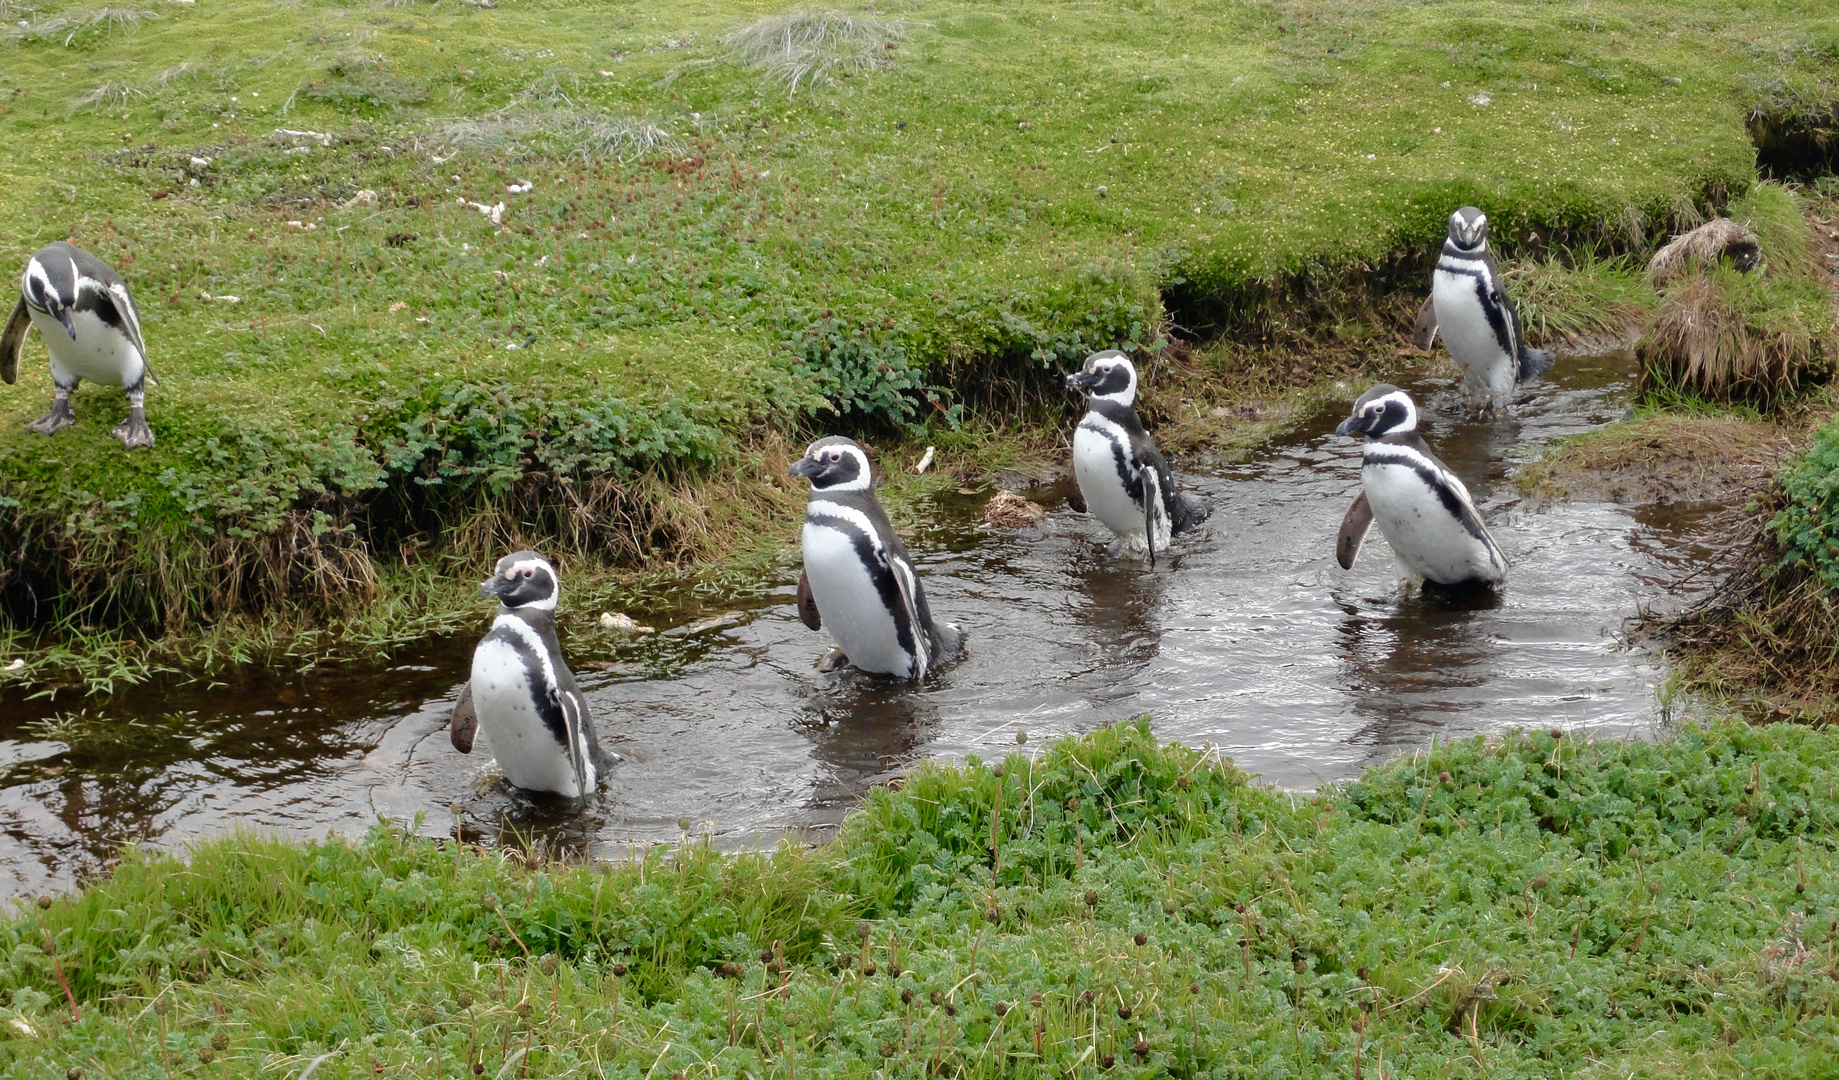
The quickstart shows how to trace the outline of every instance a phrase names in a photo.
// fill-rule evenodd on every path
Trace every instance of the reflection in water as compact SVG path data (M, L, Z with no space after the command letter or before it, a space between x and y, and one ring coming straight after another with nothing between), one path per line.
M1217 745L1246 769L1290 788L1343 778L1425 740L1530 725L1640 735L1656 723L1653 665L1613 646L1617 625L1705 557L1695 532L1706 508L1629 509L1606 504L1524 505L1506 475L1546 443L1623 416L1628 360L1563 361L1554 381L1535 386L1514 417L1470 424L1449 379L1427 377L1406 384L1425 412L1427 442L1468 484L1513 566L1498 603L1466 607L1398 597L1394 560L1376 532L1351 573L1334 566L1333 537L1358 484L1359 443L1331 434L1343 410L1331 408L1242 463L1184 470L1184 483L1217 507L1200 534L1180 540L1154 567L1105 561L1106 533L1043 491L1048 521L1018 534L977 527L982 498L947 494L927 510L912 541L934 609L969 633L965 655L917 690L856 673L818 674L812 663L830 643L795 619L791 570L752 599L707 601L714 610L752 605L741 625L611 644L603 635L567 633L598 613L562 608L563 641L607 748L624 757L585 810L526 798L481 781L480 760L453 751L445 728L473 641L436 642L391 668L331 668L301 676L253 675L230 686L161 685L104 707L9 700L0 709L0 895L55 888L102 867L119 842L146 837L168 845L250 824L298 835L361 831L381 814L444 835L457 799L468 833L490 839L514 833L569 851L616 856L629 840L676 840L682 818L733 846L837 822L867 786L920 756L998 755L1026 730L1032 742L1149 713L1162 738ZM700 602L664 596L642 621L680 627L709 612Z

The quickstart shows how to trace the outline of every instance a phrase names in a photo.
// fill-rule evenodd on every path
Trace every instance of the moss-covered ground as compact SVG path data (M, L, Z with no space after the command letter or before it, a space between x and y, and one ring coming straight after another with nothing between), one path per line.
M1510 1077L1816 1077L1838 1068L1839 736L1792 726L1683 728L1656 743L1598 743L1542 732L1437 747L1312 797L1262 789L1216 755L1157 745L1146 726L1128 725L997 762L922 768L903 788L876 790L833 843L730 858L695 841L638 852L626 864L575 866L418 840L385 823L363 840L292 844L239 836L200 844L184 862L143 851L79 894L30 904L0 926L0 1070L10 1077L435 1076L797 1077L841 1076Z
M118 391L80 391L78 425L49 442L23 430L50 399L41 345L29 341L20 384L0 395L0 608L8 650L47 670L88 647L130 675L161 640L232 657L356 608L398 612L386 637L452 613L444 583L467 579L509 542L627 562L695 556L763 535L786 509L773 484L784 448L821 429L927 439L963 452L1029 403L1055 403L1038 378L1101 345L1153 351L1175 321L1256 343L1384 339L1379 307L1336 298L1415 281L1453 205L1483 204L1509 254L1641 248L1672 219L1746 190L1756 177L1746 115L1787 116L1832 98L1839 23L1807 4L1432 3L899 3L829 22L807 12L787 25L830 34L809 51L775 56L769 35L733 36L784 9L761 3L200 2L130 10L9 1L0 69L0 251L17 264L44 242L68 236L122 268L137 292L159 383L148 408L160 445L129 455L105 435L123 407Z

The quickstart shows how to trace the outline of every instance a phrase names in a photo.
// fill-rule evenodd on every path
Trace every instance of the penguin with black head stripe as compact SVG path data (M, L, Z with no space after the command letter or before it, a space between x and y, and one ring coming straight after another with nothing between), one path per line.
M16 382L18 361L27 331L35 326L46 343L56 395L52 411L27 426L48 436L75 421L71 398L81 379L123 386L130 404L129 416L110 432L129 448L154 445L155 438L144 416L144 387L157 382L147 362L138 313L125 282L113 268L67 242L58 241L32 255L22 275L20 297L0 337L0 378L10 384Z
M1211 513L1206 502L1177 490L1173 474L1134 408L1137 380L1134 365L1122 351L1108 350L1089 355L1080 371L1067 376L1068 390L1089 392L1089 409L1076 428L1073 441L1074 478L1086 509L1117 536L1109 551L1113 558L1127 551L1146 553L1153 566L1156 551L1167 549L1172 537L1198 527Z
M553 568L538 552L523 550L499 559L492 577L481 584L481 592L500 600L493 626L475 648L470 679L457 704L449 728L454 747L470 754L476 733L482 733L507 782L514 787L575 798L595 792L613 758L598 745L587 703L562 657L553 617L560 586Z
M909 680L920 680L959 651L964 636L957 626L935 621L909 555L872 490L872 472L866 453L854 440L834 435L812 443L788 473L811 481L801 545L804 565L797 592L800 616L812 630L828 628L842 655L825 662L827 670L846 662L863 670Z
M1506 290L1505 281L1487 243L1487 217L1480 209L1464 206L1451 215L1446 241L1432 275L1432 292L1418 318L1414 339L1420 347L1428 350L1439 332L1463 375L1461 387L1467 408L1478 415L1507 408L1517 386L1543 374L1554 365L1553 353L1525 345L1517 309Z
M1417 408L1407 393L1389 384L1378 384L1361 396L1335 433L1363 438L1362 491L1346 514L1337 541L1337 560L1344 569L1351 569L1370 526L1376 521L1412 584L1431 584L1446 590L1491 589L1503 584L1508 561L1483 523L1463 483L1433 455L1417 432Z

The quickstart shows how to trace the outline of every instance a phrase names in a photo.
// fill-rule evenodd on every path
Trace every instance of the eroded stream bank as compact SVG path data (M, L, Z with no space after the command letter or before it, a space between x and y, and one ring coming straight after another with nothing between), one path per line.
M970 632L967 656L917 692L893 688L859 675L821 676L811 665L829 642L800 625L790 604L795 567L733 606L745 617L720 629L639 638L611 653L569 656L594 707L603 743L627 758L586 813L563 815L478 784L479 764L449 747L445 721L470 657L471 640L437 641L390 668L323 669L301 676L252 675L224 685L152 686L100 707L6 700L0 736L0 894L58 889L103 866L119 842L144 838L170 845L244 824L299 833L358 832L381 814L400 819L425 811L430 834L451 830L450 802L461 800L467 829L614 855L626 840L671 840L708 822L726 843L837 822L865 787L919 756L988 755L1016 744L1150 713L1159 738L1214 745L1244 768L1284 787L1310 788L1436 738L1531 726L1639 737L1664 721L1655 691L1664 674L1647 656L1616 648L1615 630L1638 608L1683 603L1674 588L1716 544L1701 528L1717 505L1629 507L1593 501L1530 505L1506 477L1552 441L1625 416L1634 360L1618 354L1568 359L1506 419L1465 423L1451 381L1438 370L1405 381L1426 411L1429 443L1468 482L1514 566L1498 605L1459 612L1396 598L1391 556L1376 533L1353 573L1334 566L1332 537L1358 481L1358 446L1331 434L1341 409L1327 409L1236 465L1185 469L1186 481L1215 502L1216 516L1151 569L1104 562L1102 527L1066 510L1058 490L1034 492L1051 510L1044 525L1016 534L978 527L986 490L935 498L912 540L935 609Z

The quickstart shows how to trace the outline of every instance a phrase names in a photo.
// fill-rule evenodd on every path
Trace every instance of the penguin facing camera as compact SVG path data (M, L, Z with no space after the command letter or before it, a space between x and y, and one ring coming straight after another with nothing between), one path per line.
M1137 381L1134 365L1122 351L1108 350L1088 355L1081 370L1066 377L1068 390L1090 393L1089 410L1077 425L1073 440L1074 479L1085 511L1098 518L1117 538L1108 550L1113 558L1128 552L1145 552L1153 567L1156 551L1168 549L1172 537L1198 527L1210 515L1211 507L1203 500L1177 490L1171 470L1134 409Z
M557 640L554 613L560 586L553 567L537 552L524 550L500 558L491 578L481 584L480 591L500 601L493 625L474 650L470 681L463 689L449 725L452 744L463 753L471 753L476 733L482 734L507 783L518 788L576 798L594 792L613 758L599 747L587 703L563 659Z
M155 438L144 416L144 387L158 384L147 362L138 313L125 282L113 268L65 241L48 244L30 258L22 275L20 297L0 337L0 378L9 384L16 382L19 357L27 331L36 326L46 344L56 396L51 411L28 427L49 436L75 421L71 398L81 379L123 386L130 404L129 416L109 432L130 448L154 445Z
M1439 332L1462 374L1461 389L1467 408L1476 415L1503 410L1509 405L1516 387L1545 373L1554 365L1553 353L1525 345L1516 306L1507 293L1500 269L1487 244L1487 217L1480 209L1464 206L1451 215L1446 241L1431 277L1432 293L1421 309L1414 332L1414 344L1428 351Z
M1335 429L1339 436L1363 436L1362 491L1345 515L1337 540L1337 559L1342 568L1351 569L1371 525L1377 522L1411 584L1436 585L1447 591L1498 588L1504 580L1508 562L1478 514L1464 484L1432 454L1416 430L1417 410L1409 395L1388 383L1369 388L1354 404L1351 415Z
M828 629L837 646L819 665L827 672L847 663L866 671L916 681L958 653L964 636L956 625L935 621L908 554L873 491L870 462L861 446L846 437L832 436L814 441L788 472L811 482L802 537L803 570L798 584L797 605L801 619L811 630Z

